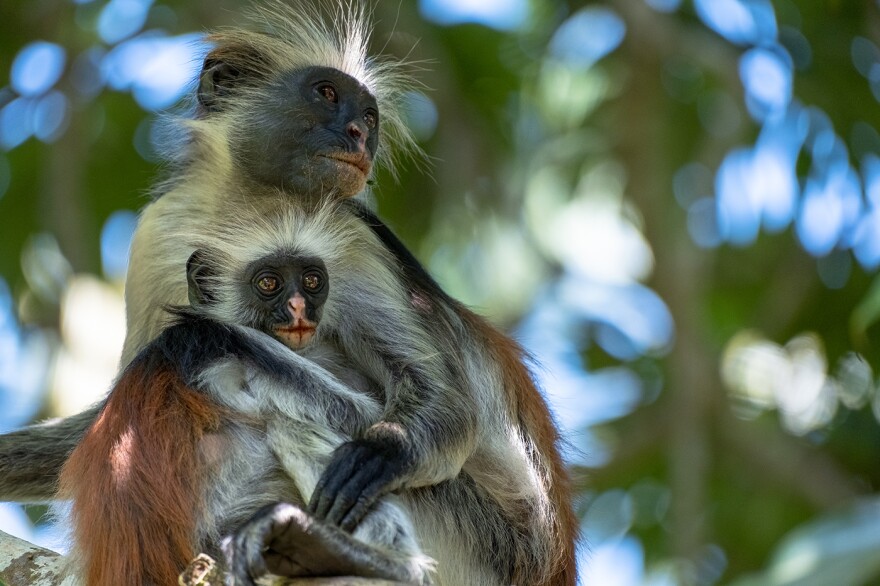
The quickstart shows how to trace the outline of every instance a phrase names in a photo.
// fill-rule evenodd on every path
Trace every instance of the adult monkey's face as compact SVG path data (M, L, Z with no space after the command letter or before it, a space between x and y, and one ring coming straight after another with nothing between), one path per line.
M354 78L334 68L314 66L264 77L258 80L248 79L235 67L227 63L206 61L200 80L199 93L200 108L207 114L224 111L233 113L228 139L235 166L251 179L298 195L350 197L364 190L372 170L379 141L379 113L376 100L366 87Z
M341 197L353 196L363 190L371 172L378 144L379 114L376 100L364 86L351 76L329 67L310 67L303 70L282 74L268 86L255 102L255 110L250 116L252 123L241 129L241 134L234 142L233 153L238 163L259 181L298 193L317 194L337 193Z

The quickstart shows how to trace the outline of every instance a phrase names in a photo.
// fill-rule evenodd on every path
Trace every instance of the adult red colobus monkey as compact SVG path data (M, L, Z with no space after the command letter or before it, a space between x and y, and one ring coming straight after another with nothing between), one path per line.
M443 499L450 479L467 479L475 490L450 504L466 507L459 541L444 551L425 550L442 565L456 556L454 549L480 545L485 538L480 509L498 509L506 523L492 559L498 584L574 585L576 528L568 478L558 450L558 433L524 363L520 347L446 294L388 229L358 202L349 199L333 207L332 234L354 233L364 245L359 258L370 260L386 277L374 302L404 290L406 303L389 302L394 311L387 320L337 336L333 343L356 370L381 382L382 417L334 452L308 506L317 517L347 529L355 527L377 498L393 490ZM186 138L173 156L172 176L157 187L157 198L143 211L133 244L126 293L128 329L122 364L131 360L168 325L164 308L187 302L187 284L180 271L193 251L192 242L208 236L229 217L256 222L282 205L314 213L321 199L345 199L363 190L375 160L387 159L394 146L411 144L397 108L402 93L411 88L398 63L366 59L367 24L362 10L343 5L330 25L310 9L275 5L259 13L262 33L231 30L210 37L215 46L206 57L200 80L195 118L181 122ZM61 464L96 415L94 410L52 426L37 426L4 436L0 442L0 496L14 499L50 498ZM411 327L420 333L405 345L399 343L399 332ZM450 508L448 523L456 523L460 513ZM339 323L358 324L352 316Z

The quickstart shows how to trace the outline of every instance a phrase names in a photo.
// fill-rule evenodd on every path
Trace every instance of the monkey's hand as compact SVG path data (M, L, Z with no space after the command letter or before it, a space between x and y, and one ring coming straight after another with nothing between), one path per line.
M335 450L327 467L318 482L309 504L309 509L316 517L350 532L356 527L379 497L401 486L406 476L415 467L412 452L401 440L393 437L351 440Z

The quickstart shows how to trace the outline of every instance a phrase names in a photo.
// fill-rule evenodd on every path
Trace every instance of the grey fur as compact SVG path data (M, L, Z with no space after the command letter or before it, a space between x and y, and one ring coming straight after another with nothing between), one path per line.
M0 488L2 488L2 500L30 503L48 502L52 500L56 491L59 471L69 455L80 441L86 429L94 420L101 405L65 419L56 419L5 434L0 435Z
M235 530L261 506L281 501L304 504L334 449L377 419L381 412L381 405L366 394L340 384L332 374L292 352L270 337L254 330L241 329L258 353L263 353L301 373L299 386L291 387L285 380L243 361L230 359L216 363L200 374L200 388L219 404L244 421L260 421L257 429L246 423L228 426L211 439L220 442L224 451L211 481L200 528L202 550L214 552L221 538ZM421 552L409 515L397 498L390 495L379 502L352 535L366 545L363 554L388 566L386 577L414 584L430 584L433 561ZM327 425L327 413L332 408L343 411L337 418L346 427L337 429Z

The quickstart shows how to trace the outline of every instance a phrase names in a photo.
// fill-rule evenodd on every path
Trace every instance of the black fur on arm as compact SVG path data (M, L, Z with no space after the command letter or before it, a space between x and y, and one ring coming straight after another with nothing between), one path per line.
M251 328L226 324L185 307L168 309L175 320L161 334L139 353L125 371L135 369L148 374L170 369L186 385L196 390L201 386L200 375L213 363L224 360L238 360L247 364L257 372L268 373L296 389L322 388L322 381L300 362L291 360L292 351L267 335ZM329 394L327 399L334 399L334 395Z
M169 312L174 316L174 322L138 354L126 370L138 367L144 368L144 372L154 372L169 368L188 386L198 387L197 378L209 364L222 359L235 358L246 361L261 371L275 373L279 376L289 375L292 367L272 353L257 345L238 328L199 314L187 308L169 308Z

